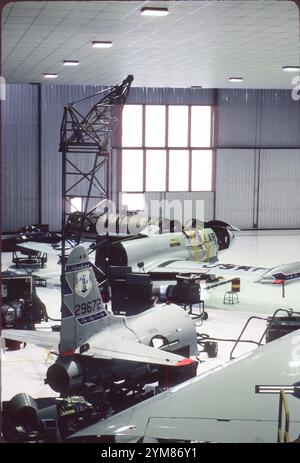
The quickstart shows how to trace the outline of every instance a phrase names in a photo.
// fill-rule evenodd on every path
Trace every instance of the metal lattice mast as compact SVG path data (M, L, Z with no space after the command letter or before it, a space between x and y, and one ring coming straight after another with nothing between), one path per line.
M64 267L66 259L65 250L65 242L68 237L66 233L66 225L71 212L71 199L77 196L81 197L83 201L83 211L79 215L81 221L85 218L108 198L109 192L109 174L110 146L112 134L116 127L118 120L112 113L112 108L117 105L124 105L126 101L134 76L129 75L123 82L81 99L65 105L60 132L60 151L62 155L62 277L64 282ZM85 116L78 110L78 104L100 97ZM81 240L82 230L80 226L76 238L77 243Z

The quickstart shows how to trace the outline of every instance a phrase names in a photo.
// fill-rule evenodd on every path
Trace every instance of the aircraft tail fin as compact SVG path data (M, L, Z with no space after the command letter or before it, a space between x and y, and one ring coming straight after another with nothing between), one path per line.
M61 354L70 354L83 344L92 336L98 333L107 324L107 320L110 315L105 308L100 293L93 269L88 256L86 248L81 245L77 245L71 252L65 268L65 281L62 282L62 317L59 350Z

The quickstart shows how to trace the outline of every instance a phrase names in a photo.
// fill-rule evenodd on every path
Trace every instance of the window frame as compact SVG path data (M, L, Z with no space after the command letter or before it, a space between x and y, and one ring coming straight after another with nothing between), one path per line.
M121 132L121 145L112 147L120 150L121 158L121 179L122 177L122 150L141 150L143 153L143 190L139 191L123 191L121 181L121 192L126 193L159 193L155 190L146 190L146 151L159 150L166 150L166 180L165 178L166 189L160 192L173 193L211 193L215 192L216 178L216 154L217 112L217 106L214 104L165 104L165 131L165 145L163 146L150 147L145 145L146 129L146 106L162 106L161 103L150 104L142 103L144 104L131 103L134 105L142 106L142 145L138 147L122 146L122 129ZM188 139L186 147L173 147L168 145L169 106L188 106ZM197 146L191 146L191 120L192 106L210 106L211 110L211 121L210 146L201 147ZM192 150L207 151L212 151L212 165L211 188L210 190L192 190ZM170 151L174 150L187 150L189 158L188 164L188 189L175 191L169 189L169 173Z

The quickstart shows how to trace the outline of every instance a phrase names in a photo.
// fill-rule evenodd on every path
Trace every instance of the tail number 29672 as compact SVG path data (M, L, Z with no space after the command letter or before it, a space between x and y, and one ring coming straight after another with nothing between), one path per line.
M101 302L100 298L96 299L95 299L86 303L78 304L75 307L75 315L76 317L79 316L95 312L95 311L99 311L101 308Z

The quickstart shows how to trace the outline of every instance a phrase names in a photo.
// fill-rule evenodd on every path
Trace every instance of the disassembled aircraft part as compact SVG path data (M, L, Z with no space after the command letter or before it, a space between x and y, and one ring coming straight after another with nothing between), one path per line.
M2 300L1 313L1 324L3 329L34 329L35 325L48 320L45 306L37 295L34 285L34 277L31 275L22 275L7 271L2 273L1 278L1 296ZM7 339L6 342L6 346L10 349L16 349L20 348L20 342Z
M1 237L1 246L2 252L17 251L18 249L17 245L30 241L33 241L41 243L56 243L61 240L61 236L56 233L49 232L47 226L41 226L30 225L20 228L17 233L11 234L3 234Z
M152 281L149 274L139 273L133 273L131 267L121 267L118 266L109 268L108 280L111 288L111 307L114 314L121 314L134 315L142 312L154 306L154 302L165 302L172 303L191 309L193 305L202 303L200 283L202 281L200 275L191 275L185 274L176 276L175 283L171 282L167 285ZM197 318L207 319L208 315L204 310L204 305L202 312L197 315Z
M75 396L63 398L55 398L33 399L29 394L21 393L15 396L8 402L3 402L2 427L3 435L6 441L10 443L26 443L30 442L47 443L51 443L62 442L71 434L83 428L88 424L92 424L103 418L98 408L80 396Z
M84 382L84 372L81 364L79 359L75 358L70 359L67 357L65 358L60 358L52 365L48 368L45 383L49 385L54 391L61 393L68 393L74 391L82 386Z
M211 221L204 222L204 226L209 228L218 227L223 227L228 229L231 231L241 231L241 230L233 225L223 221L219 220L209 220Z
M290 387L289 406L290 411L289 430L291 440L296 439L299 434L299 391L296 395L299 384L299 363L295 358L295 347L298 343L299 333L295 332L267 344L252 352L242 355L237 359L208 371L149 400L76 433L70 438L75 442L90 436L101 436L102 442L114 438L115 442L137 442L144 438L157 438L162 442L184 441L253 443L258 442L276 442L278 421L278 394L256 394L258 385L270 385L269 389L275 387L279 391L282 384Z
M197 275L180 275L180 274L176 276L176 285L168 285L166 292L166 299L170 302L181 305L191 305L200 303L201 299L201 292L200 277Z
M181 306L186 310L188 309L188 313L194 321L195 319L208 320L208 313L204 309L204 302L201 298L201 278L199 275L187 274L178 274L176 277L176 284L172 284L166 287L163 291L163 295L167 302L177 304ZM198 313L193 312L193 308L195 308L198 307Z
M96 257L95 262L98 267L105 268L108 266L130 266L134 272L159 272L161 268L163 273L169 263L180 261L193 261L198 264L202 262L213 262L217 260L218 248L218 243L216 235L211 229L204 229L202 230L187 230L183 232L157 234L146 236L130 237L126 239L111 242L107 242L107 247L103 246L96 251ZM181 270L177 270L177 274Z
M209 228L213 230L218 238L219 250L227 249L229 247L230 243L234 237L233 231L240 231L239 229L232 225L223 221L217 220L203 221L196 219L191 219L185 224L185 228Z
M32 343L59 353L56 362L48 368L46 381L55 391L64 394L84 394L86 390L86 383L91 383L107 392L110 401L116 394L116 382L121 384L116 395L124 397L147 384L157 381L163 382L163 378L168 378L168 386L176 384L196 375L197 362L189 357L197 354L197 336L195 327L191 319L181 308L165 306L159 310L153 309L147 310L141 314L130 317L116 316L107 311L103 303L94 272L85 247L80 245L72 249L65 268L65 279L62 283L63 298L61 327L60 331L45 332L25 330L3 330L2 334L5 338ZM160 348L154 348L154 340L159 337L165 340Z
M205 225L206 228L210 228L214 231L218 238L219 250L223 250L229 248L230 244L234 237L233 231L238 231L238 229L227 223L222 221L216 220L211 220L213 221L206 222Z
M36 402L29 394L25 393L19 393L12 398L9 403L9 413L12 421L15 425L19 425L25 422L30 426L34 426L37 424L36 413L38 407Z

